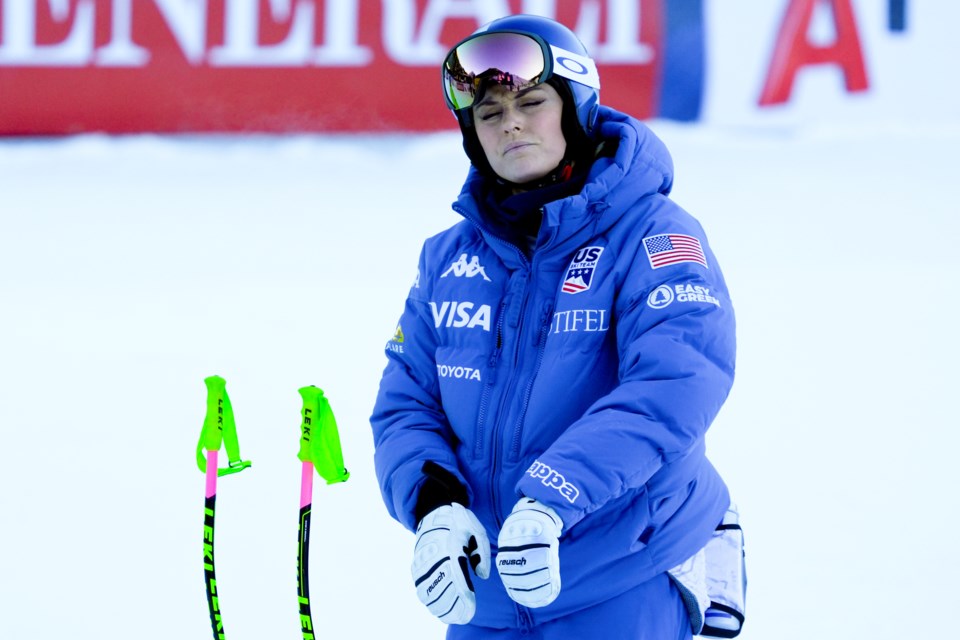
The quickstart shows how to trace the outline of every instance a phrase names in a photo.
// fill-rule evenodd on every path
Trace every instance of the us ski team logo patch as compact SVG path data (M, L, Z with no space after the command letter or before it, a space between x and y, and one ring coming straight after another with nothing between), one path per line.
M581 248L574 256L564 278L562 289L564 293L575 294L590 290L595 272L603 247L594 246Z

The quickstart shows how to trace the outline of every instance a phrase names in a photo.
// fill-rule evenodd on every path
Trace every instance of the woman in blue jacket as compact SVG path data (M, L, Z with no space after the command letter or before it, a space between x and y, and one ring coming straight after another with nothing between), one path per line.
M734 376L735 338L733 310L722 274L699 223L671 200L672 162L666 147L639 121L600 104L597 69L575 34L557 22L535 16L510 16L489 24L451 50L442 69L446 102L458 119L472 167L454 208L465 220L424 242L416 277L392 341L372 418L377 476L390 514L417 534L411 575L420 600L448 626L447 638L566 638L683 639L700 630L689 596L667 573L682 574L707 544L731 503L724 483L705 456L704 435L728 395ZM702 585L702 564L686 572Z

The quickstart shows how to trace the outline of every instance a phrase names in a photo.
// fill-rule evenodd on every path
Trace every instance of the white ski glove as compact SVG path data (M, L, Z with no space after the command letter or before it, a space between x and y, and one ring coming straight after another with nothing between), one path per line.
M532 608L542 607L552 603L559 593L561 588L559 560L559 538L564 524L553 509L533 499L523 497L515 506L503 525L498 540L497 569L509 596L517 603Z
M454 503L436 508L423 518L418 527L411 572L419 598L433 615L448 624L466 624L473 618L476 608L476 599L470 575L471 568L481 580L488 578L490 571L490 545L485 530L473 513L461 505Z

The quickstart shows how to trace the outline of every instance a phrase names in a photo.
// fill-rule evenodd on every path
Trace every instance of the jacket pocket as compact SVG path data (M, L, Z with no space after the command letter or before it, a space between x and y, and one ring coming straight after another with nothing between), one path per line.
M436 350L435 358L438 382L443 410L448 421L461 446L469 457L476 458L482 448L483 433L478 423L484 401L489 395L487 379L493 373L487 366L487 358L478 350L460 347L441 347Z

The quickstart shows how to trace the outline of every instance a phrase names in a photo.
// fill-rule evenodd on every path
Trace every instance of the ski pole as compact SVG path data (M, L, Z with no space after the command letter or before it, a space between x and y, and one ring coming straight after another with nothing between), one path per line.
M298 389L302 399L300 448L297 456L301 463L301 488L299 518L297 567L298 577L298 595L301 629L303 640L315 639L309 595L309 547L312 501L313 475L314 468L329 485L346 481L351 474L345 469L336 421L327 399L321 390L313 385Z
M214 550L215 507L218 476L236 473L252 465L250 461L241 461L233 411L225 386L225 380L218 376L211 376L204 379L207 390L206 412L196 452L198 468L206 475L203 542L204 556L204 575L207 601L214 640L226 640L220 611L215 571ZM218 469L218 454L222 442L225 446L228 458L228 467Z

